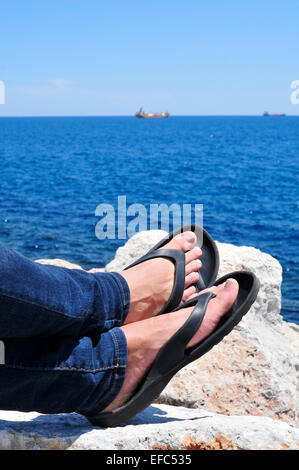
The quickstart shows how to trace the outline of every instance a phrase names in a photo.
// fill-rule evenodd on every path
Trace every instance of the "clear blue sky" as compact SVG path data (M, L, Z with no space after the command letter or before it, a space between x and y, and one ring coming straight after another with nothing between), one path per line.
M142 104L148 111L168 111L172 114L212 115L217 114L260 114L265 110L299 115L299 106L290 103L291 82L299 79L299 0L252 0L247 2L238 0L137 0L7 0L0 5L0 78L6 85L6 105L0 105L0 116L11 115L132 115Z

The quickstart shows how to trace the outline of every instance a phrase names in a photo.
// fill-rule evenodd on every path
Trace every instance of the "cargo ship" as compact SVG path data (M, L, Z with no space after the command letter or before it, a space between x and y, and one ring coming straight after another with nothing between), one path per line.
M168 112L160 113L148 113L144 112L143 108L139 108L141 109L134 115L138 118L144 118L148 119L153 118L167 118L169 117L169 113Z
M263 116L268 117L280 117L287 116L283 113L271 114L266 111L263 114Z

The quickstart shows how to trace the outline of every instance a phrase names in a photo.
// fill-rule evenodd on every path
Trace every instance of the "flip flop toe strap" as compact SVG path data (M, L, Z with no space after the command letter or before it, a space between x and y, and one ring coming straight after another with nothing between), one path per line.
M199 328L205 315L208 304L211 299L216 297L215 293L209 292L208 293L202 294L196 299L197 301L195 306L191 314L184 324L168 341L160 350L150 372L151 379L162 374L166 374L176 367L177 367L180 362L186 358L186 346Z
M157 250L148 252L147 254L140 258L125 269L126 270L136 265L148 260L161 257L171 259L175 264L175 271L173 287L172 291L167 302L163 308L157 315L160 315L166 312L170 312L176 308L180 304L183 294L185 286L185 253L179 250L163 249L159 249Z

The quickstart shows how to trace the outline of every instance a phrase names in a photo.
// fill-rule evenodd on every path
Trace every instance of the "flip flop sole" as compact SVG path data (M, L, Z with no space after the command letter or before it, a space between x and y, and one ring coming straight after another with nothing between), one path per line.
M253 273L242 271L228 274L219 279L216 283L216 286L224 282L229 278L233 278L237 280L239 284L239 292L236 301L231 309L224 315L214 331L204 340L199 345L187 349L184 359L178 362L177 366L171 369L168 373L153 380L149 381L145 378L133 396L126 404L114 411L102 413L96 416L91 417L87 417L93 425L104 427L112 427L121 425L126 423L152 403L161 393L172 378L179 370L208 352L226 336L230 333L248 311L256 299L259 289L259 281ZM194 299L179 307L176 311L194 304Z

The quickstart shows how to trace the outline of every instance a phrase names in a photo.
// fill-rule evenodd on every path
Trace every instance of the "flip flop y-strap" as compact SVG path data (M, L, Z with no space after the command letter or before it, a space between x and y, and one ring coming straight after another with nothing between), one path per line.
M188 362L188 349L185 348L199 328L205 315L208 304L211 299L216 297L215 293L210 292L199 295L196 299L193 299L193 305L196 300L196 304L190 316L183 325L167 342L160 350L150 371L146 379L151 381L163 375L167 375L180 366L186 359Z
M169 249L158 249L160 250L151 251L124 269L126 270L143 262L148 260L161 257L171 259L175 264L175 268L174 281L172 291L169 297L167 302L158 314L159 315L173 310L178 307L182 299L183 294L185 287L185 253L179 250Z

